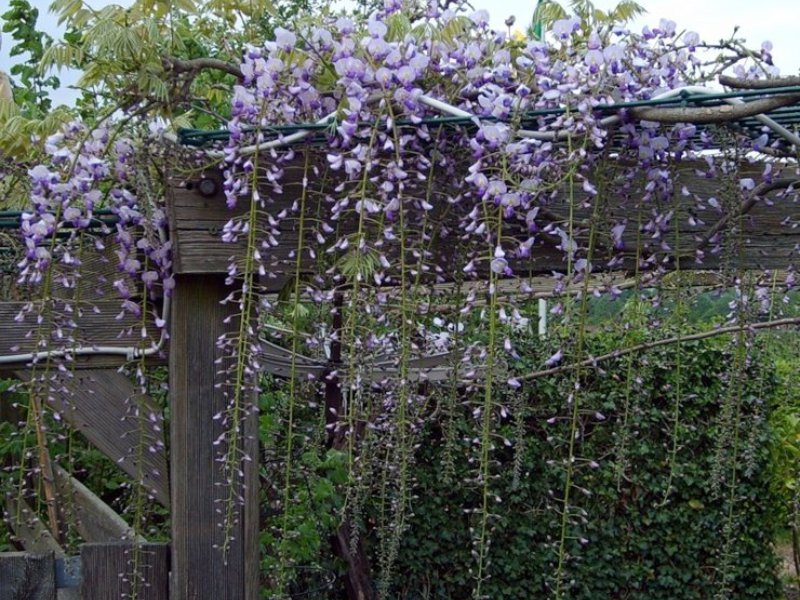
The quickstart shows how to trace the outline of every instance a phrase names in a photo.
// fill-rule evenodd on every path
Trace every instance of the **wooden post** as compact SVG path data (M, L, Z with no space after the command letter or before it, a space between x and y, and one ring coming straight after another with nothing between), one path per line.
M22 552L15 553L0 553L0 600L56 600L54 558L52 553L42 554L33 554Z
M252 411L245 423L244 432L247 437L245 451L253 460L242 464L246 489L240 491L244 501L233 529L228 551L224 554L220 548L224 542L223 521L228 490L220 460L224 448L214 444L223 432L222 425L214 417L229 406L223 387L225 376L219 372L226 366L217 360L223 355L217 346L218 338L229 331L238 331L237 306L220 303L230 292L223 275L177 275L172 307L170 369L171 449L172 564L171 600L203 600L213 598L229 600L253 600L257 599L259 578L257 470L257 415Z
M81 546L81 600L115 600L134 597L138 600L167 600L169 585L169 552L167 544L151 543L134 544L127 542L85 544Z

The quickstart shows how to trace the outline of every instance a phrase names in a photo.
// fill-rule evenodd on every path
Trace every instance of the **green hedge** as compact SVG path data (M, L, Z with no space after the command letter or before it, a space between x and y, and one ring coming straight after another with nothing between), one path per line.
M576 471L575 484L591 494L573 490L584 517L570 520L565 597L574 600L615 598L635 600L679 600L725 598L773 600L781 595L773 544L777 525L775 499L770 495L769 434L765 401L775 391L771 367L751 351L740 377L731 373L733 341L727 337L654 350L605 364L603 374L593 370L582 378L580 429L576 455L586 459ZM484 583L485 597L493 600L551 598L561 523L559 499L563 492L570 409L564 404L570 377L546 380L523 387L527 441L521 451L506 447L498 438L490 490L502 499L492 507L489 580ZM477 527L478 515L464 510L479 507L481 490L474 482L476 448L470 443L477 429L467 399L453 424L460 432L456 453L446 450L439 424L425 427L414 467L416 486L411 504L414 515L402 540L394 596L405 599L464 599L473 597L475 561L470 527ZM679 351L682 376L676 460L672 462L676 373ZM522 372L541 362L543 351L533 339L514 368ZM590 351L595 355L624 344L617 336L593 336ZM626 435L627 476L619 480L616 453L622 433ZM514 440L514 416L501 417L500 434ZM443 465L446 455L455 460L456 479L447 482ZM736 483L731 511L730 476L735 469ZM629 404L627 427L622 427L626 394ZM520 477L514 486L515 451ZM672 468L674 472L668 500L664 502ZM639 379L628 386L628 372Z

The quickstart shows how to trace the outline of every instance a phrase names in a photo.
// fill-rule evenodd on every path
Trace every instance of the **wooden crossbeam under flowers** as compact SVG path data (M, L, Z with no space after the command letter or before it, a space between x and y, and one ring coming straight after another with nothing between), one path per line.
M678 175L668 194L648 196L655 184L641 172L634 180L623 180L625 165L611 163L600 176L608 181L601 187L562 184L542 194L541 208L532 218L535 225L513 220L504 225L504 236L515 239L520 247L533 238L527 257L507 257L516 277L548 276L569 269L562 247L566 233L571 231L577 247L585 249L592 226L596 232L593 272L634 273L637 257L645 261L644 270L673 269L679 261L681 270L716 270L723 266L743 270L783 269L793 264L800 241L800 205L795 201L798 176L790 169L780 174L780 164L743 163L732 173L712 171L704 160L674 164ZM267 275L260 280L266 290L278 291L297 272L297 247L301 235L301 275L317 274L325 260L334 260L342 255L317 242L311 226L322 209L329 210L332 197L346 196L349 183L339 172L328 172L309 182L304 166L306 153L319 151L298 149L294 161L282 166L284 173L279 191L265 183L260 197L270 199L258 211L257 228L273 231L271 245L258 249L264 260ZM242 262L247 236L226 234L226 224L247 218L251 206L244 196L233 209L227 208L221 175L206 173L175 181L169 195L168 207L176 273L228 273L232 262ZM424 248L427 273L420 279L425 285L453 280L466 268L466 280L486 278L491 260L490 248L477 251L485 257L469 266L463 257L477 242L460 240L457 230L458 219L463 216L436 198L445 196L443 188L434 197L429 219L452 226L449 238L433 237ZM297 205L306 180L305 231L300 232ZM351 215L336 223L340 234L355 230ZM406 190L407 202L424 195L413 181ZM774 170L769 183L756 185L766 168ZM383 248L389 257L397 254L397 246L383 240ZM659 222L667 217L672 223L668 233L659 232ZM318 155L308 157L318 167L313 173L322 173ZM593 222L593 207L599 202L599 222ZM276 224L270 222L273 216L281 215ZM735 244L736 252L724 251Z
M261 354L264 372L279 377L320 378L333 368L337 370L343 383L348 383L348 375L352 370L362 383L379 383L390 380L397 380L401 375L395 359L389 356L379 357L365 365L354 368L344 362L335 365L297 353L265 340L261 340ZM418 357L408 360L404 368L407 377L412 381L421 381L439 382L449 380L456 370L455 365L461 356L457 353L439 353L431 355Z

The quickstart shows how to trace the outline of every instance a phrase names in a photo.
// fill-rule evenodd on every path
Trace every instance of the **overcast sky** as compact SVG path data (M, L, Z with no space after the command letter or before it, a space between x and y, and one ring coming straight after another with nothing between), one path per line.
M730 36L736 26L741 27L737 36L746 38L751 47L759 48L762 42L768 40L774 44L773 59L784 75L796 75L800 67L800 0L637 0L648 12L631 24L631 29L639 31L644 25L655 26L662 17L675 21L679 31L683 29L696 31L705 41L716 41ZM495 26L502 26L504 20L512 14L517 17L517 25L524 29L529 24L537 0L473 0L476 6L486 8L492 15L492 21ZM616 5L618 0L594 0L595 7L608 9ZM569 5L569 0L563 0L561 5Z
M751 46L758 48L763 41L768 40L774 44L773 56L776 64L784 75L797 74L800 69L800 34L797 29L800 22L800 0L638 0L649 12L631 25L639 31L643 25L657 25L660 18L668 18L676 22L679 29L695 30L705 40L716 41L731 34L735 26L740 26L739 36L746 38ZM537 0L472 0L476 8L485 8L491 12L494 25L504 29L503 21L512 14L517 17L517 26L523 30L529 23ZM31 0L32 4L40 9L39 28L55 35L59 33L55 17L47 11L51 0ZM12 42L8 34L3 34L3 42L0 51L0 70L8 71L13 62L8 55ZM70 103L77 94L73 90L63 89L53 97L57 104L63 102ZM61 73L62 83L66 86L74 83L77 77L75 73ZM616 0L595 0L595 5L600 8L609 8L616 4ZM95 0L90 3L97 7L108 3ZM121 4L131 4L124 0Z

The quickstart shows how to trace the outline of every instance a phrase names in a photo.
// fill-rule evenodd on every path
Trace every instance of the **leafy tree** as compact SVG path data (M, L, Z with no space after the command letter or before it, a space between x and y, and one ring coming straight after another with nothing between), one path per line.
M26 0L11 0L8 10L0 15L3 32L9 33L14 43L10 50L10 56L24 59L11 66L10 76L18 81L16 87L8 78L3 85L9 85L8 91L12 91L13 98L5 100L0 99L0 152L21 158L29 158L36 153L34 139L40 139L58 129L67 118L67 111L61 109L53 110L49 92L61 85L57 77L43 72L40 67L43 57L53 42L50 36L36 29L38 11ZM18 204L26 187L22 184L14 164L2 160L0 167L6 174L0 183L0 204ZM0 73L0 77L7 78L6 74Z
M622 0L614 7L606 11L596 8L593 2L589 0L571 0L569 4L569 11L560 3L554 0L538 0L527 35L533 39L542 40L547 30L552 23L560 19L566 19L572 11L579 19L591 29L595 29L601 26L627 22L647 12L643 6L633 0Z
M10 0L9 9L0 16L3 22L2 31L10 34L15 43L10 52L10 57L27 55L26 61L12 65L10 73L19 79L19 84L15 90L14 100L21 108L24 116L41 118L51 110L52 104L48 90L57 89L61 83L56 76L43 74L40 65L47 49L53 42L52 37L36 29L39 11L30 4L28 0Z

